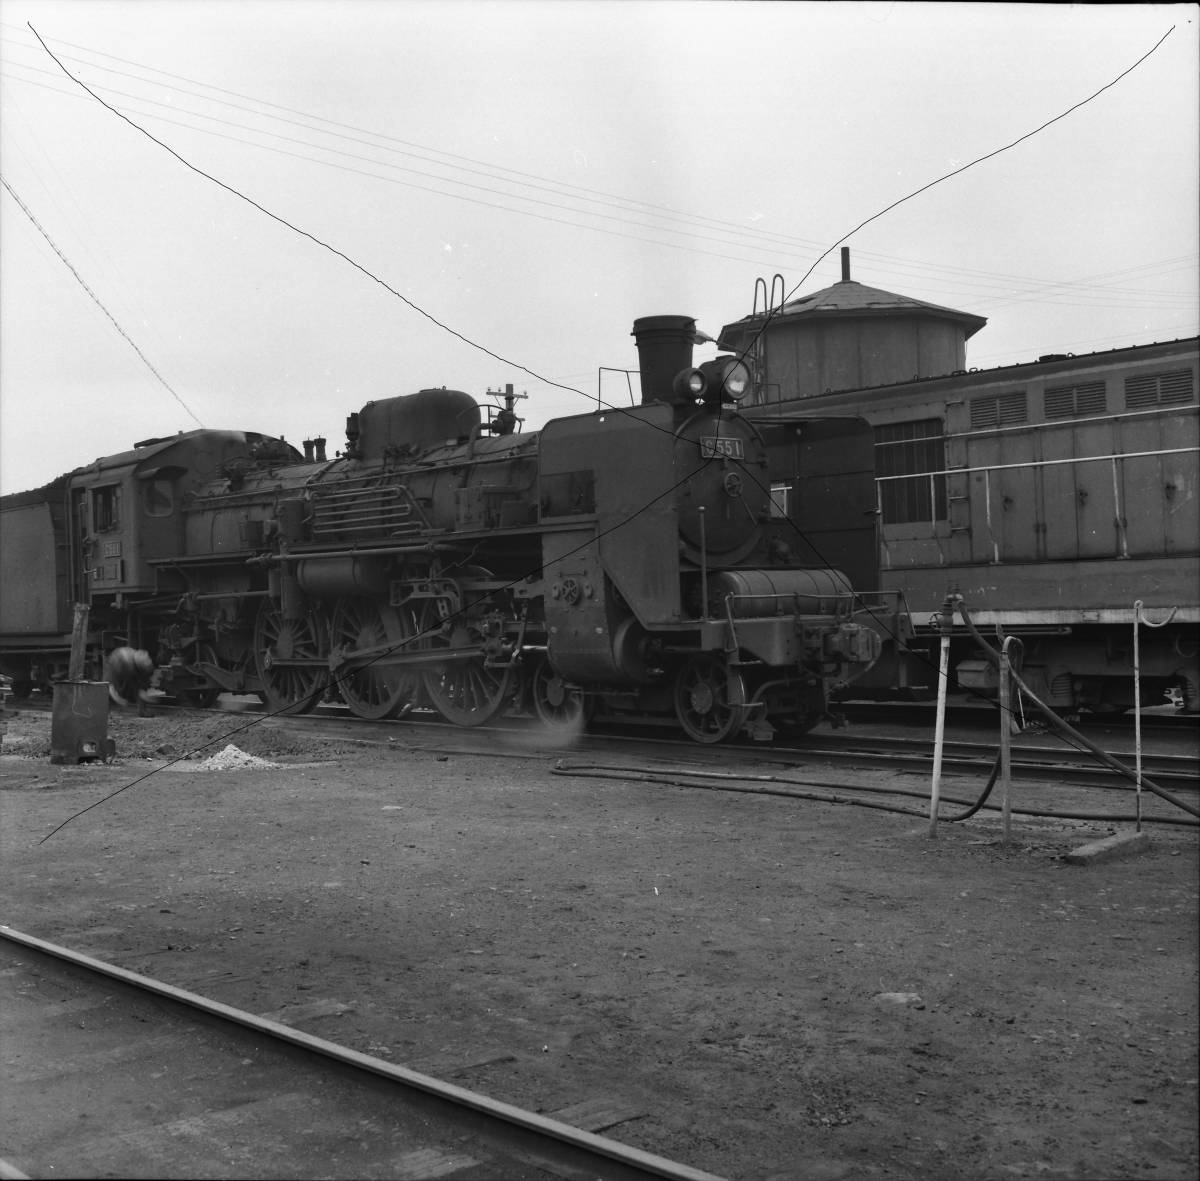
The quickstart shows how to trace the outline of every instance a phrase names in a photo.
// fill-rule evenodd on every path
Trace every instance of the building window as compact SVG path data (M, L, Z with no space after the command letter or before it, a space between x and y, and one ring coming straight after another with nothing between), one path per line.
M948 517L945 472L945 442L942 419L927 419L908 422L878 425L875 430L876 475L883 524L943 521Z
M1190 369L1171 373L1155 375L1142 375L1126 378L1124 384L1126 408L1131 410L1148 408L1160 405L1171 405L1188 403L1194 400L1194 375Z
M109 531L118 528L120 523L120 485L111 485L92 489L93 523L93 532Z
M1046 419L1063 419L1103 413L1107 410L1105 381L1096 381L1085 383L1047 388L1044 395L1044 409Z
M1028 420L1026 393L1021 391L979 398L970 401L970 427L975 428L988 428L1023 423Z

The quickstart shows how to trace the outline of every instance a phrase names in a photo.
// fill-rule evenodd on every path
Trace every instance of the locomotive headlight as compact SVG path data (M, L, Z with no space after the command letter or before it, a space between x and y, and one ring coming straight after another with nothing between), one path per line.
M676 376L673 382L673 394L677 402L693 401L702 397L708 389L709 381L702 369L694 368L680 371Z
M737 403L741 401L749 392L751 383L751 374L748 366L736 358L725 356L703 363L701 368L707 379L710 400Z
M751 378L749 368L743 362L734 360L727 366L723 383L723 392L725 396L735 403L740 402L750 390Z

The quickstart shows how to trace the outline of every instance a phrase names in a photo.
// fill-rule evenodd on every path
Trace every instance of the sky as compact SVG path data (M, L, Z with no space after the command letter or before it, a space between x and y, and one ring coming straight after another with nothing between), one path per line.
M0 0L0 493L24 490L140 440L205 426L344 443L345 417L371 400L440 385L485 395L512 382L528 429L606 401L629 404L623 370L637 368L630 326L640 315L689 314L708 335L753 310L756 280L781 275L790 297L812 294L840 278L838 243L849 245L855 281L987 317L968 345L968 364L982 368L1197 334L1199 44L1196 5L945 4L455 0ZM1024 140L889 210L901 198L1025 136Z

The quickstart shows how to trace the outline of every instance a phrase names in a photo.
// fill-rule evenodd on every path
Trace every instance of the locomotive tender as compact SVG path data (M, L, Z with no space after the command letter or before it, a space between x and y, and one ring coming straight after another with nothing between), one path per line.
M129 645L152 653L161 689L202 702L223 690L261 693L270 709L303 712L335 692L359 716L379 719L425 703L458 725L478 725L515 705L551 724L578 724L599 704L620 714L673 713L689 736L701 742L810 726L826 714L829 693L867 670L881 652L879 633L843 573L823 564L831 554L856 578L874 581L875 537L870 508L869 435L857 419L760 429L734 409L750 383L747 368L730 356L692 367L695 322L686 316L656 316L635 322L642 392L641 404L551 420L539 432L519 433L511 405L489 422L466 392L437 388L371 402L348 418L345 452L327 459L322 438L305 442L305 456L278 438L203 429L141 444L0 503L5 536L0 662L21 690L63 675L72 601L90 604L95 653Z
M882 592L902 603L913 629L887 645L884 658L852 690L856 696L932 692L936 685L939 612L948 593L960 592L974 622L1022 637L1026 678L1042 699L1067 713L1119 711L1134 705L1133 605L1144 604L1139 662L1141 703L1162 704L1165 693L1194 713L1200 705L1200 419L1197 338L1135 346L1087 355L1048 354L1034 362L981 371L965 369L964 340L987 322L978 317L851 282L845 249L842 282L766 314L757 312L723 329L722 346L753 352L757 382L740 409L761 426L817 414L859 414L874 426ZM952 636L952 667L959 688L993 693L995 673L962 626Z

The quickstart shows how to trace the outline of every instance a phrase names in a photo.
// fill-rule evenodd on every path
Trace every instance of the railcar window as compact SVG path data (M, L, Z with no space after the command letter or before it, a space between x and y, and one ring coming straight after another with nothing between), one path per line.
M1072 418L1079 416L1104 413L1107 408L1106 387L1104 380L1070 385L1047 388L1044 394L1044 410L1046 419Z
M149 516L161 517L170 515L173 507L172 490L170 481L163 479L149 479L144 482L143 489L143 500L145 511Z
M984 428L1023 423L1028 420L1027 401L1025 390L993 396L977 398L970 402L970 424L972 428Z
M948 517L945 476L945 443L942 419L927 419L899 423L881 424L875 428L875 462L883 524L944 520Z
M784 483L776 483L771 486L770 518L775 519L785 519L789 517L791 485Z
M92 489L93 527L94 532L111 531L120 525L120 494L121 490L119 485L111 485Z
M1193 370L1185 370L1155 375L1142 375L1126 378L1124 384L1126 409L1140 409L1161 405L1172 405L1192 402L1195 397L1195 380Z

